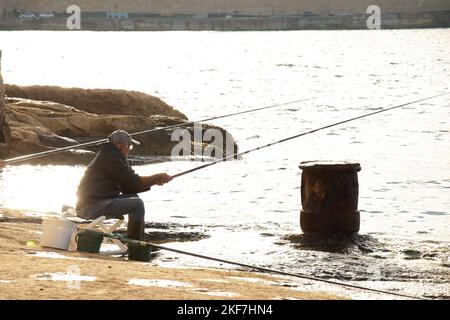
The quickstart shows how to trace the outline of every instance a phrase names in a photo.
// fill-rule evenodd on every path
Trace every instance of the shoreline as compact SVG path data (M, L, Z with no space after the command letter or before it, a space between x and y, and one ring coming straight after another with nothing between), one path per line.
M89 17L82 17L80 30L91 31L279 31L302 30L367 30L370 14L365 13L358 13L271 15L253 15L243 16L226 14L218 15L196 15L190 14L145 16L140 14L130 14L125 18L108 18L106 14ZM421 11L419 12L383 12L380 23L380 29L409 29L432 28L450 28L450 11ZM8 31L35 30L57 31L68 30L66 25L67 15L58 13L54 18L34 18L4 17L0 22L0 30Z
M299 279L245 271L226 269L181 267L161 267L157 265L157 259L148 263L128 261L123 258L45 248L39 246L42 219L28 217L21 211L3 209L0 221L0 258L3 262L0 266L0 299L120 299L178 300L205 299L249 299L253 300L296 299L303 300L346 299L333 294L288 288L293 281L299 283Z

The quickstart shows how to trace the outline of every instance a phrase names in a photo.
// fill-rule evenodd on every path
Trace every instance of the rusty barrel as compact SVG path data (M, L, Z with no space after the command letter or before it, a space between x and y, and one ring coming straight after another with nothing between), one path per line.
M301 228L304 233L351 233L359 231L360 223L360 217L358 209L358 179L357 174L361 169L360 164L349 162L315 161L301 162L299 168L302 168L301 187L301 194L302 208L300 216L300 222Z

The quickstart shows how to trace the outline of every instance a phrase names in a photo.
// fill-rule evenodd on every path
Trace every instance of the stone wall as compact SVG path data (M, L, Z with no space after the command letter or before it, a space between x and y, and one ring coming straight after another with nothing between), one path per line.
M369 5L375 4L379 6L383 12L399 12L410 13L432 11L445 11L450 10L450 1L446 0L358 0L240 0L124 0L43 0L38 1L32 0L17 0L8 6L7 10L15 9L29 11L37 13L51 11L63 13L69 5L78 4L83 12L117 12L140 13L149 13L165 15L188 14L195 14L200 15L217 13L222 14L263 15L290 15L303 14L306 10L316 14L365 13Z
M11 11L14 7L14 0L0 0L0 19L5 15L7 11Z
M332 30L355 29L367 29L367 22L368 14L345 14L339 15L287 16L236 17L231 18L219 17L210 18L177 16L163 17L154 17L114 20L105 18L97 18L91 17L82 19L82 29L96 31L159 31L194 30L236 31L301 30ZM442 12L400 13L387 13L381 16L381 29L439 28L450 28L450 11ZM11 19L7 21L0 21L0 30L67 30L65 18L56 18L52 19L32 20Z
M5 7L8 14L4 17L0 16L0 30L67 30L66 23L67 16L65 12L67 7L75 3L81 7L82 19L81 26L82 30L103 31L129 31L204 30L236 31L243 30L289 30L358 29L367 29L367 7L375 3L381 10L381 27L390 29L403 28L450 28L450 0L293 0L150 0L43 0L39 1L25 0L0 0L0 3L11 2ZM13 10L21 10L36 13L41 13L51 11L55 12L55 17L34 19L22 18L12 14ZM108 19L106 12L128 13L128 19Z

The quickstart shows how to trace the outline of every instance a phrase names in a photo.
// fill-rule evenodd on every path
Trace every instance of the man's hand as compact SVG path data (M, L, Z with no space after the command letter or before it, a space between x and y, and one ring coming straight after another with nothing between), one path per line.
M141 177L142 183L147 186L160 185L160 186L165 184L172 180L172 177L169 175L165 173L160 173L154 175Z
M173 178L169 175L165 173L160 173L152 176L155 180L154 179L154 184L161 185L163 185L171 181L172 179Z

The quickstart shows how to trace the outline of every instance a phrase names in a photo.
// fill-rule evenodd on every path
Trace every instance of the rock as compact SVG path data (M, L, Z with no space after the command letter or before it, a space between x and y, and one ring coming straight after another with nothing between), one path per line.
M161 243L177 241L177 242L192 241L197 241L211 237L209 234L204 232L204 225L195 225L172 223L164 223L148 222L145 226L146 230L145 235L145 241L149 241L154 242ZM126 230L118 230L114 232L121 235L126 235Z
M7 152L8 148L7 142L6 139L6 135L4 123L4 109L5 105L4 94L4 86L2 76L0 71L0 154L3 153ZM0 59L1 57L1 50L0 52Z
M406 249L401 251L405 256L404 255L404 259L408 260L419 259L421 258L422 252L419 251L415 249Z
M144 93L133 91L105 89L64 88L56 86L23 86L11 85L5 84L6 96L33 100L50 101L73 107L90 113L101 114L128 115L143 116L162 115L184 119L188 119L184 114L170 106L158 98Z
M5 90L2 77L1 72L0 75L0 111L4 106L4 102Z
M337 253L358 253L362 252L367 253L383 250L383 245L376 239L368 235L351 234L341 233L322 235L324 234L292 234L284 236L283 239L291 243L296 247L303 250L310 250Z
M108 136L113 130L122 129L132 133L159 127L163 127L189 121L185 119L164 115L138 116L134 115L96 114L83 111L77 108L60 103L48 101L40 101L17 98L8 98L5 107L5 122L8 128L8 150L0 150L1 158L7 158L30 154L102 139ZM154 134L146 134L135 137L143 144L133 149L132 156L170 156L172 149L179 141L170 141L173 129L158 132ZM95 146L84 150L70 151L36 159L27 163L40 164L86 164L94 157ZM229 136L234 147L233 152L237 152L237 146L230 134L226 130L214 126L204 125L203 130L214 128ZM193 131L192 125L186 127L189 131ZM202 148L208 147L208 143L203 143ZM191 141L191 151L195 142ZM195 137L192 132L191 137Z

